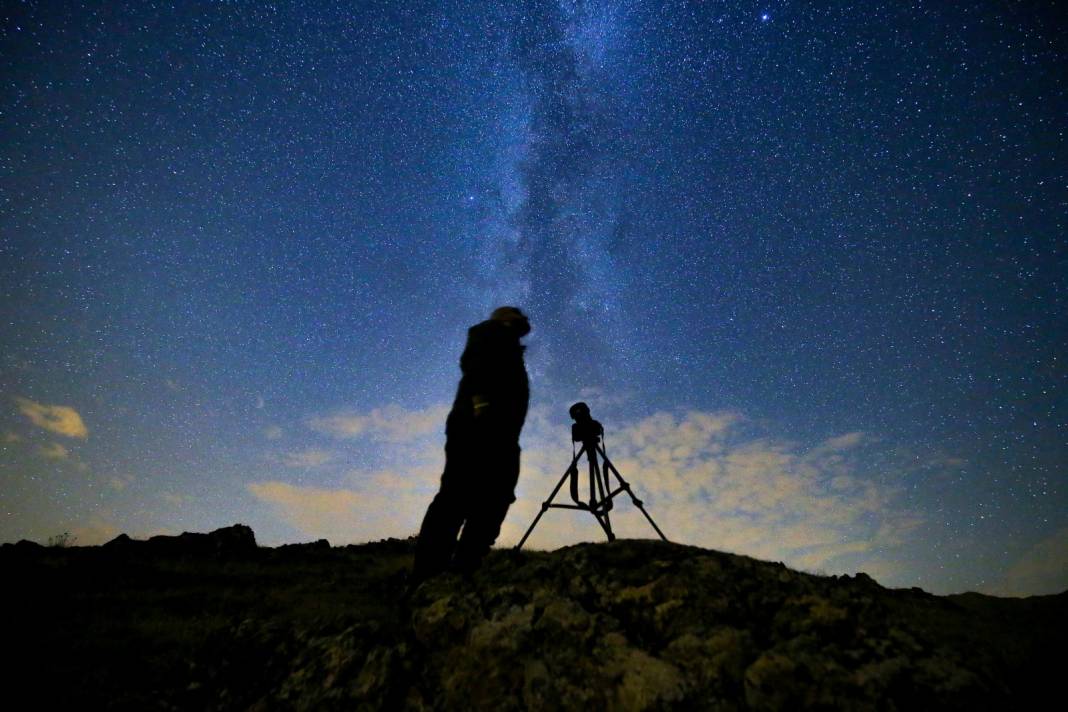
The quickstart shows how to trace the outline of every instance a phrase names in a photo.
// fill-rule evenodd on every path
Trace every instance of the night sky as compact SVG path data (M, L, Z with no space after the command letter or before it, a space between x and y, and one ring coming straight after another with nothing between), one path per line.
M521 306L533 322L526 355L532 390L519 489L498 544L514 545L570 461L568 405L584 398L607 429L608 452L669 538L830 574L866 571L885 585L1020 595L1068 589L1068 98L1068 30L1052 3L923 3L663 2L403 3L4 3L0 24L0 542L72 533L79 544L248 523L262 545L325 538L337 544L414 534L441 474L444 416L454 394L466 329L503 303ZM529 544L541 548L604 538L591 516L554 510L543 519ZM655 536L632 506L620 503L613 521L624 536Z

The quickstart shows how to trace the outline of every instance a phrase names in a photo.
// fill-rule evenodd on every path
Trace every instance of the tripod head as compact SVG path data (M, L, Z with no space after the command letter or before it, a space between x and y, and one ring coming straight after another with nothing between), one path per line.
M583 402L577 402L570 407L569 414L575 422L572 426L572 438L574 442L581 442L590 452L596 452L596 446L603 436L604 430L600 422L592 419L588 405Z

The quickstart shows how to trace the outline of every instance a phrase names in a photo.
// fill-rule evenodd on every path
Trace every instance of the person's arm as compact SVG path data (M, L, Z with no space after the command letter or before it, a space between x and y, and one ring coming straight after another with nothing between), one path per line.
M472 392L470 405L473 413L476 418L486 413L490 405L490 399L493 389L491 374L493 367L493 347L491 339L491 334L487 333L484 327L473 327L469 332L468 342L461 358L461 368Z

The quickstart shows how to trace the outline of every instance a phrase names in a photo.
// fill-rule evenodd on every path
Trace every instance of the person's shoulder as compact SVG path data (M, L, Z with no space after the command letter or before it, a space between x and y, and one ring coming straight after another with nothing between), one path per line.
M509 350L518 345L518 340L511 330L499 321L488 320L468 328L467 348L498 350Z
M468 335L473 338L484 339L494 338L505 334L505 327L499 322L492 320L487 320L471 326L468 330Z

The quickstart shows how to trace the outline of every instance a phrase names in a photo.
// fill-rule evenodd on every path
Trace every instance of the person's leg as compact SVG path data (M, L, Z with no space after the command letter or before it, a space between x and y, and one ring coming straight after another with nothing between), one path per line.
M418 538L413 569L414 581L421 581L447 569L452 559L457 537L463 524L468 503L469 489L465 482L470 478L470 465L464 448L446 445L446 462L439 491L430 504L424 517Z
M471 505L454 557L454 568L462 573L469 574L476 569L499 535L501 526L511 504L515 501L514 490L518 478L520 452L517 445L499 448L488 454L487 461L481 465L477 492L473 492Z

